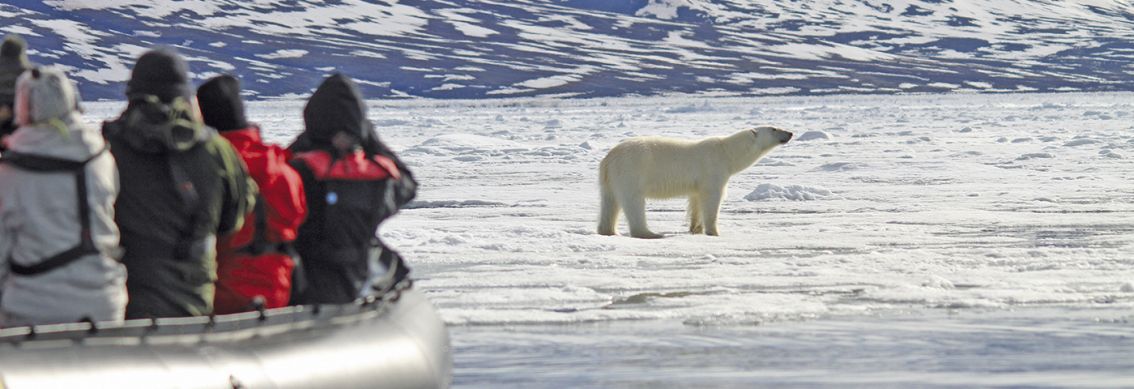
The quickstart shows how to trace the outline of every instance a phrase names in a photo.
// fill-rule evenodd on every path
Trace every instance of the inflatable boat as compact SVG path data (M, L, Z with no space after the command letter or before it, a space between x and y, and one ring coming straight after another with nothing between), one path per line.
M452 361L448 332L434 307L408 280L386 294L343 305L306 305L206 317L130 320L122 324L79 323L0 329L0 389L50 388L442 388L450 386Z

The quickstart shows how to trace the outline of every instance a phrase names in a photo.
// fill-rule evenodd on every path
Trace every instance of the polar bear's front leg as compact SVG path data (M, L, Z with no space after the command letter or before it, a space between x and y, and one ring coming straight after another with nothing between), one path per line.
M689 195L688 202L687 212L689 219L689 232L692 234L701 234L704 230L704 225L702 220L700 199L695 195Z
M717 224L719 211L724 195L724 187L723 186L709 190L708 193L701 193L697 196L700 201L702 217L704 225L704 231L706 235L715 236L719 235Z

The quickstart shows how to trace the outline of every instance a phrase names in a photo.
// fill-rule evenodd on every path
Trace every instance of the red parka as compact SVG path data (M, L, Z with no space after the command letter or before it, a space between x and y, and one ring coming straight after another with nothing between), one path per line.
M213 312L221 314L251 310L253 300L258 296L263 297L266 308L286 306L290 297L292 274L295 264L285 247L296 239L298 229L306 217L307 209L302 180L299 175L287 162L291 157L289 152L277 146L263 144L258 127L253 126L242 130L223 131L219 133L230 142L244 161L250 175L259 187L260 194L254 211L246 216L244 227L236 233L219 239L217 248L218 278ZM262 235L256 231L259 226L267 226Z

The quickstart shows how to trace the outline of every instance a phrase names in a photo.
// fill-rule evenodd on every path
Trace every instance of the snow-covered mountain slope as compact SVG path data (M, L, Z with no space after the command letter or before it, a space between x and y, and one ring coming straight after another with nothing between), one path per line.
M1134 6L1123 0L429 0L379 1L233 0L8 0L0 6L0 30L26 35L36 62L63 64L71 69L87 98L119 99L134 59L148 47L160 44L177 46L188 56L197 79L224 72L241 75L253 97L305 96L325 74L338 69L358 78L368 97L486 98L542 95L583 97L704 92L741 95L987 91L1134 90Z

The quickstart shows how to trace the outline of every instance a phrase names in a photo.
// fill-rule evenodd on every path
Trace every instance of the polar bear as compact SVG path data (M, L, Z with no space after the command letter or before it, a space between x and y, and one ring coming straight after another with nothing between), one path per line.
M663 237L648 230L645 215L645 198L657 199L688 196L689 231L695 234L703 232L708 235L718 236L717 218L728 179L753 164L777 146L789 142L793 133L771 126L759 126L722 137L712 137L696 141L661 137L637 137L626 140L613 147L600 163L601 206L598 233L602 235L615 235L619 210L624 210L632 237L650 239Z

